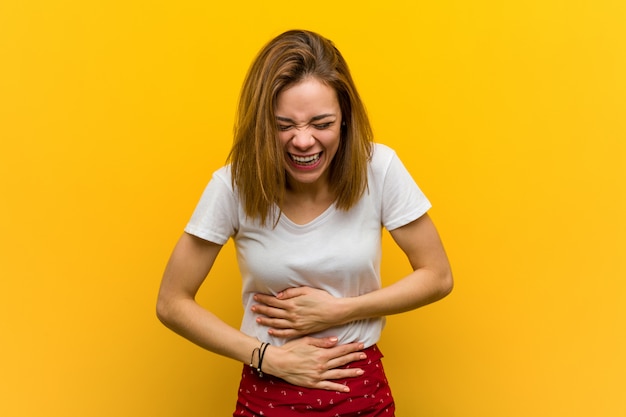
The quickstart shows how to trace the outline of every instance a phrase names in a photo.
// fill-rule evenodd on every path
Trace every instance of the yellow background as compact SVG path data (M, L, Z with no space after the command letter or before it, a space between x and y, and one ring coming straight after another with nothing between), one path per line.
M311 28L334 40L346 57L369 110L378 140L394 147L434 205L432 214L445 242L456 277L456 291L440 303L389 320L381 343L400 416L458 417L585 416L620 417L626 415L626 282L626 2L621 0L439 1L267 2L155 1L1 0L0 17L0 416L228 416L233 408L240 365L197 348L158 324L153 309L164 264L212 171L223 164L230 145L235 104L243 76L255 53L268 39L289 28ZM199 298L236 327L240 316L239 279L230 243ZM384 276L388 283L408 272L408 265L386 237Z

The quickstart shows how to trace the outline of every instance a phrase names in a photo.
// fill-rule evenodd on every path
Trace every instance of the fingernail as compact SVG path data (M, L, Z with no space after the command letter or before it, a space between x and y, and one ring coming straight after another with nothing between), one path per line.
M337 342L338 340L338 338L336 337L331 337L329 338L331 342Z
M363 375L364 373L364 371L360 369L356 371L357 375Z
M363 360L367 358L368 357L364 354L361 354L360 357L361 360Z

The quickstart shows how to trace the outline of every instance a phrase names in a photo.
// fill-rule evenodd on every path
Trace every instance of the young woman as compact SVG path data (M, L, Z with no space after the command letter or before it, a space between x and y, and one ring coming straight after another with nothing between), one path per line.
M242 89L229 164L215 172L173 252L164 274L157 303L157 315L167 327L210 351L244 363L235 416L289 417L306 412L316 416L393 416L395 407L381 362L382 355L376 346L387 315L409 311L444 297L452 290L452 274L437 232L427 212L431 206L391 148L373 142L368 117L342 55L329 40L309 31L290 31L277 36L263 48L251 66ZM230 327L195 301L195 296L210 270L221 248L231 237L234 241L243 282L244 315L240 330ZM387 228L412 265L413 272L390 286L380 287L381 227Z

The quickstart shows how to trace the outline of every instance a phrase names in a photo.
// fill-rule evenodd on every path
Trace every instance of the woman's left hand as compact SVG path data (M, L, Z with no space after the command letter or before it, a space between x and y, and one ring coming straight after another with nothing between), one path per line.
M311 334L342 324L343 311L341 298L337 298L322 290L309 287L296 287L286 289L275 296L264 294L255 294L254 298L259 304L252 306L252 311L258 314L257 323L269 327L269 335L284 338L292 338Z

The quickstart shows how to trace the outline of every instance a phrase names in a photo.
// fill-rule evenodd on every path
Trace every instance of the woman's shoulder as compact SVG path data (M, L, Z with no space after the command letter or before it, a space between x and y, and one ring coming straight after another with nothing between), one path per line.
M380 143L374 143L373 145L371 158L370 163L371 168L375 171L380 170L385 170L389 165L392 160L397 157L395 151L390 147L384 144Z
M225 165L213 171L212 177L214 180L218 180L226 184L227 185L232 186L232 177L231 166L229 165Z
M233 187L232 175L230 165L224 165L212 171L205 189L205 193L214 197L217 196L224 196L228 195L237 198L234 185ZM206 192L210 190L210 194Z

